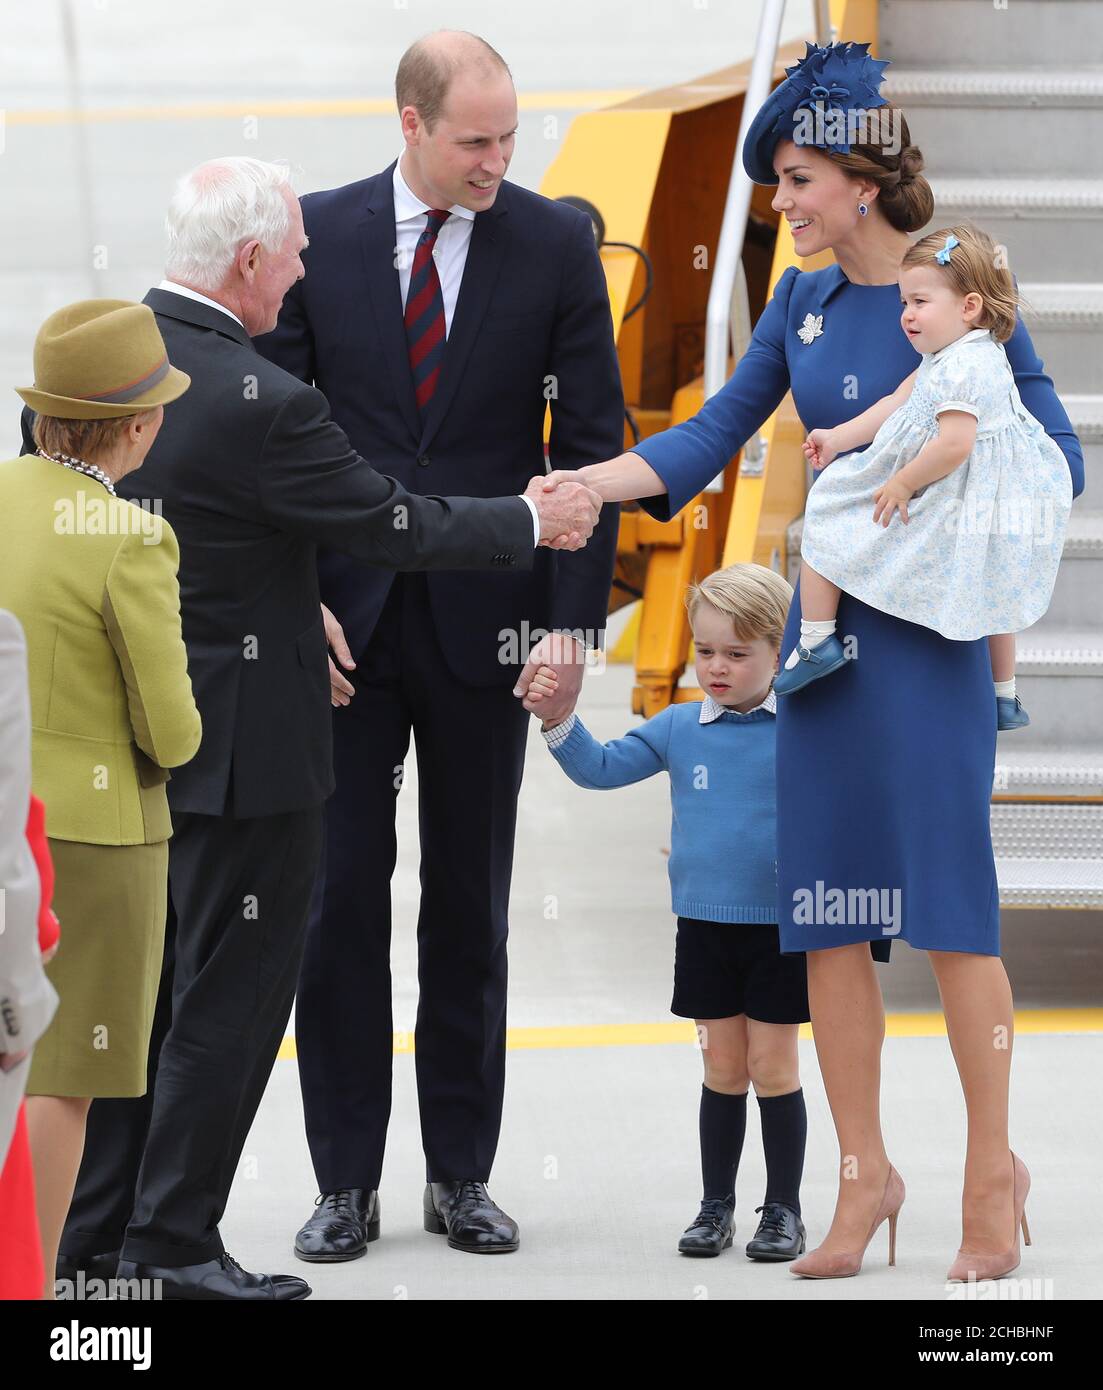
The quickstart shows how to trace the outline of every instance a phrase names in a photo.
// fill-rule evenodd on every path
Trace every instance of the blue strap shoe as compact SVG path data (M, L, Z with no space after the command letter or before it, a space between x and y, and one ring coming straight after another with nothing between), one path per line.
M788 694L800 689L815 680L839 669L848 660L842 643L836 634L832 634L814 648L809 649L798 641L796 650L800 659L794 667L780 670L773 683L774 692L778 695Z
M997 731L1007 731L1028 726L1031 722L1029 716L1023 707L1018 697L996 696L997 710Z

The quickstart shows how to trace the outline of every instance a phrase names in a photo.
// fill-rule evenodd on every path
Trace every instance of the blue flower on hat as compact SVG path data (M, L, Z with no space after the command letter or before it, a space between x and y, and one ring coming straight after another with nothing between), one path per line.
M849 42L818 46L808 42L804 58L786 69L786 79L772 92L753 119L744 142L742 157L747 173L758 184L769 185L779 182L772 166L774 150L782 138L850 154L851 113L885 107L889 104L880 93L884 70L890 62L870 57L870 43Z
M786 69L787 79L777 90L775 97L785 96L772 130L781 138L791 137L798 110L807 109L824 117L830 109L842 113L876 108L889 104L880 94L884 68L890 65L888 61L874 59L869 54L870 43L836 43L821 47L806 41L806 54L800 61ZM849 142L841 128L830 142L831 148L842 153L850 153Z

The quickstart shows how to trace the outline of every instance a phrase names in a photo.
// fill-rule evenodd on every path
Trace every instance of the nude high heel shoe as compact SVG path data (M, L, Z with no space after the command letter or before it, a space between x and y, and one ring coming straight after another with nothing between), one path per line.
M1024 1163L1012 1152L1014 1180L1014 1206L1015 1220L1014 1243L1008 1250L995 1254L972 1253L960 1249L946 1277L947 1282L966 1282L985 1279L998 1279L1014 1271L1020 1264L1019 1228L1027 1246L1031 1241L1025 1214L1025 1203L1030 1185L1030 1175Z
M889 1224L889 1265L895 1265L896 1222L905 1197L905 1188L900 1174L890 1165L883 1195L868 1234L860 1250L830 1254L821 1253L822 1247L817 1248L789 1266L790 1272L800 1277L815 1278L838 1278L855 1276L860 1272L865 1251L879 1226L887 1219Z

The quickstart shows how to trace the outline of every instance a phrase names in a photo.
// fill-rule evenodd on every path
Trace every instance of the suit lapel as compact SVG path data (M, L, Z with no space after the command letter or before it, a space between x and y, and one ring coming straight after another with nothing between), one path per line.
M439 428L449 408L470 357L473 344L489 303L500 270L506 237L502 219L508 210L506 186L502 183L493 208L475 216L461 284L437 387L429 404L419 446L425 449Z
M392 179L394 167L393 163L374 182L359 230L369 296L384 356L388 364L399 407L414 437L420 438L421 426L410 368L398 273L395 263L397 243Z

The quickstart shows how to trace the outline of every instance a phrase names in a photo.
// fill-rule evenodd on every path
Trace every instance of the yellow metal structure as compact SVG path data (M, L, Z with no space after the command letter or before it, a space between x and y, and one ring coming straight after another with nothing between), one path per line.
M718 243L724 203L751 64L750 60L679 86L658 90L576 118L540 189L546 197L573 195L592 201L606 221L606 239L642 247L653 261L654 285L644 308L625 322L624 315L644 291L645 274L641 259L629 250L604 246L603 254L626 400L641 439L695 415L703 403L704 327L712 256ZM623 508L611 610L642 593L638 618L632 622L637 680L632 707L648 717L676 699L700 699L700 690L677 686L688 658L690 635L682 599L687 585L722 564L751 559L785 571L786 527L803 511L806 474L800 445L803 435L789 396L762 429L767 451L763 475L739 478L738 455L725 470L722 492L700 494L669 523L659 523L630 503ZM743 259L754 318L788 264L814 269L830 257L797 260L786 226L771 209L771 189L755 189ZM831 17L837 39L876 42L877 0L832 0ZM804 54L803 41L780 48L773 79ZM626 426L626 449L635 441Z

